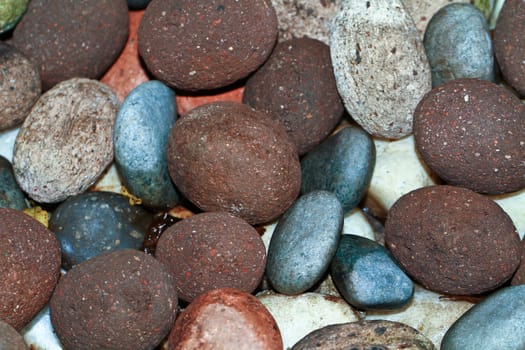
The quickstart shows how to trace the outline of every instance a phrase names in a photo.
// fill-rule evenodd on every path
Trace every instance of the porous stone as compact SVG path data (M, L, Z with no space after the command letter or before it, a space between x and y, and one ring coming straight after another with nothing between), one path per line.
M11 163L7 159L0 155L0 207L5 208L10 208L18 210L22 210L28 207L27 201L23 192L20 188L15 179Z

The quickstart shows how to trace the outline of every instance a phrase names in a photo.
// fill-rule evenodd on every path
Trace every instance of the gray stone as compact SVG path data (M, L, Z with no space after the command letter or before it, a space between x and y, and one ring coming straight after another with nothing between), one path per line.
M10 208L20 210L27 208L27 202L24 194L16 182L11 163L7 159L0 155L0 207L5 208Z

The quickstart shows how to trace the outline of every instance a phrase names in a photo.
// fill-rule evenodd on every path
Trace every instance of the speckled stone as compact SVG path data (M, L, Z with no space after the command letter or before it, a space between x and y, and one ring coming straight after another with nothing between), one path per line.
M29 0L3 0L0 4L0 33L6 32L13 28L18 22L26 11Z
M23 338L21 334L17 332L14 328L7 323L0 320L0 349L5 350L27 350L29 349Z
M241 350L283 350L283 345L279 329L274 319L261 302L253 295L231 288L220 288L208 292L198 297L179 315L169 336L169 350L203 349L228 350L234 349Z
M360 236L344 234L342 237L330 267L330 273L335 284L345 300L355 307L362 310L379 309L393 309L400 308L410 301L414 291L414 285L408 276L404 273L391 256L386 248L376 242Z
M0 155L0 207L5 208L10 208L18 210L22 210L28 207L28 204L26 200L25 195L17 183L14 175L11 163L7 159Z
M435 87L457 78L478 78L490 81L495 81L494 68L494 55L488 25L483 13L474 6L468 3L454 3L441 8L432 18L427 27L424 38L424 45L431 68L432 74L432 85Z
M167 155L167 147L169 134L176 119L175 94L170 88L158 81L149 81L138 86L128 95L119 109L115 123L114 137L115 161L124 184L131 193L142 200L143 205L159 209L173 207L179 202L179 196L168 172Z
M60 204L52 213L49 223L50 229L54 232L62 247L62 266L66 269L100 254L105 252L129 248L140 249L146 232L153 216L141 207L130 205L128 197L115 193L98 191L85 193L69 198Z
M512 192L525 188L525 125L523 121L525 116L525 105L507 89L490 82L475 78L465 78L454 80L433 89L420 101L414 114L414 135L417 149L428 166L447 183L468 188L481 193L495 194Z
M431 290L446 294L465 295L481 294L495 289L510 279L520 264L521 250L519 237L510 218L497 204L488 198L465 188L443 185L417 189L401 197L391 208L385 224L385 244L403 269L416 281Z
M303 157L301 161L301 193L307 193L314 190L324 190L334 192L342 204L344 213L348 212L357 205L364 195L370 182L375 162L375 147L370 135L357 126L348 126L324 141Z
M441 350L497 350L501 349L512 350L521 350L525 348L525 285L503 288L491 294L460 317L449 329L442 340Z
M320 280L327 270L336 251L341 235L343 224L343 213L341 204L333 193L325 191L312 191L300 197L286 213L280 219L274 232L269 245L266 273L274 289L283 294L298 294L307 290Z

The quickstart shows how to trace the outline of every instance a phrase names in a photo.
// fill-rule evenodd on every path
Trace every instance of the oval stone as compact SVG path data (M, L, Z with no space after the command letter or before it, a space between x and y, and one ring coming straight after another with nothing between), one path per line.
M491 294L485 299L471 308L464 314L449 328L442 341L441 350L497 350L501 349L512 350L521 350L525 348L525 285L518 285L503 288Z
M342 204L343 212L347 213L357 205L365 194L371 179L375 163L375 147L371 137L359 127L348 126L324 141L303 157L301 161L301 190L303 194L315 190L324 190L333 192Z
M140 249L147 229L151 221L152 215L141 207L130 205L128 198L120 194L108 192L87 192L70 198L60 204L50 217L49 228L54 232L62 247L62 265L66 270L81 262L105 252L129 248Z
M330 45L332 61L338 90L347 110L356 122L373 135L386 138L400 138L412 133L412 122L414 109L419 101L431 88L431 70L420 37L413 20L405 8L401 0L382 0L370 1L350 0L343 2L333 21L330 36Z
M150 81L137 86L125 99L119 109L115 123L114 137L115 159L116 164L125 186L135 196L140 198L145 206L156 208L170 208L177 204L179 197L168 172L167 155L167 148L169 133L176 119L175 94L170 88L158 81Z
M25 195L21 189L16 181L13 171L12 166L9 160L0 155L0 207L5 208L10 208L18 210L22 210L28 207Z
M410 278L399 267L386 248L376 242L360 236L345 234L341 238L338 248L330 267L330 272L334 283L347 302L360 310L383 309L393 309L402 307L410 301L414 291L414 285Z
M297 294L305 291L312 287L326 272L335 253L340 239L343 223L343 212L340 202L333 193L325 191L313 191L300 197L286 213L282 216L277 225L270 242L266 270L266 274L275 290L284 294Z
M452 3L440 9L432 18L428 24L424 38L424 44L427 56L431 67L433 88L454 79L463 78L478 78L490 81L495 81L494 68L494 56L488 24L482 12L473 5L466 3Z

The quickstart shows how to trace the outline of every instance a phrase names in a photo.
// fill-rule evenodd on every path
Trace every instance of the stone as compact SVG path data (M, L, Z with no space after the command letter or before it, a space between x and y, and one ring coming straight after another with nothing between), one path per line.
M469 3L452 3L441 8L432 18L428 24L424 38L425 50L432 70L432 85L435 87L458 78L478 78L494 82L495 78L494 69L494 54L488 24L482 12Z
M175 93L160 81L150 81L139 85L128 95L120 107L116 119L114 129L114 138L115 160L124 185L135 196L141 199L142 204L148 207L159 209L171 208L179 202L179 196L169 174L167 159L167 147L169 135L176 118Z
M516 271L511 281L511 285L516 285L525 284L525 240L522 239L521 244L521 262L519 267Z
M370 135L357 126L349 126L344 128L324 141L304 156L301 160L301 192L304 194L314 190L324 190L333 192L342 204L343 212L346 213L353 209L358 204L365 194L370 182L375 163L375 147Z
M386 248L372 240L349 234L342 236L336 253L331 263L330 273L335 284L347 302L359 310L387 309L394 309L403 307L411 300L414 290L413 282L399 267Z
M402 0L404 5L406 9L410 14L413 19L422 39L423 39L426 28L428 23L435 13L439 11L443 7L451 3L457 3L470 2L467 0Z
M0 320L0 349L7 350L27 350L29 349L23 338L21 334L6 322Z
M0 155L0 208L10 208L18 210L22 210L28 207L28 203L26 199L25 195L17 183L14 175L11 163L7 159Z
M325 191L312 191L301 196L280 219L275 229L269 245L266 269L266 274L271 284L276 291L285 294L298 294L306 291L316 284L327 271L338 246L343 225L343 213L341 204L333 193Z
M30 0L4 0L0 5L0 33L6 32L12 29L19 21L27 9L28 4Z
M143 9L147 7L151 0L127 0L128 6L130 9L135 10Z

